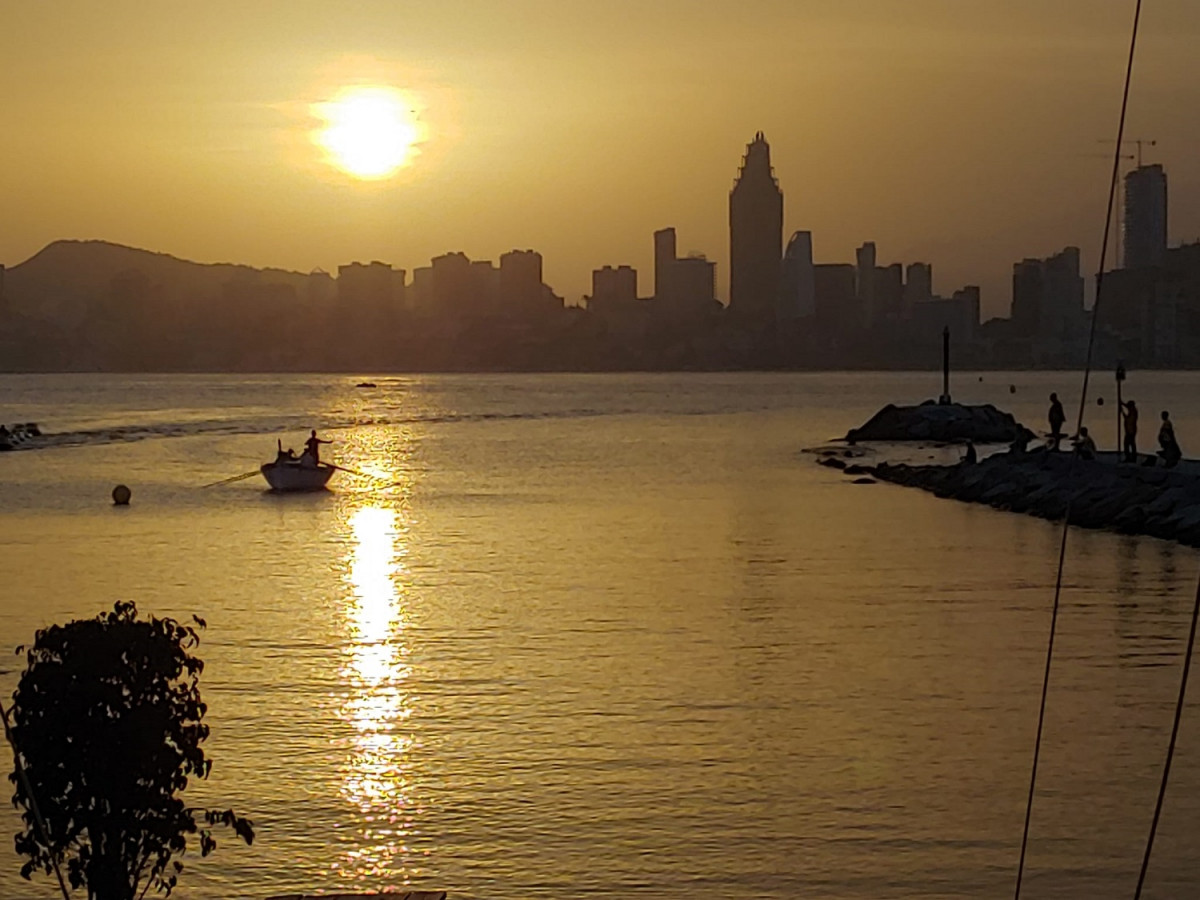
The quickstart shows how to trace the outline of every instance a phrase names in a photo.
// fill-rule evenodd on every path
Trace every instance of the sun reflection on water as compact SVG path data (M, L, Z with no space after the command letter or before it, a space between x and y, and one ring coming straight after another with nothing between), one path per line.
M353 540L347 578L352 592L347 604L348 651L341 675L350 692L342 713L355 732L343 770L342 793L361 818L363 833L355 848L347 852L339 869L346 878L407 882L416 874L410 845L417 809L412 794L411 751L414 737L404 729L412 712L408 634L409 624L403 591L405 532L398 510L369 505L355 510L348 519Z

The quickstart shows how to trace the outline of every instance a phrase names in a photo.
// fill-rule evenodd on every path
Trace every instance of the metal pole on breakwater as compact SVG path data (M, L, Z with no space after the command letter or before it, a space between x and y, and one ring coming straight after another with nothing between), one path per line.
M940 402L947 405L951 403L950 386L950 330L947 325L943 330L943 389Z

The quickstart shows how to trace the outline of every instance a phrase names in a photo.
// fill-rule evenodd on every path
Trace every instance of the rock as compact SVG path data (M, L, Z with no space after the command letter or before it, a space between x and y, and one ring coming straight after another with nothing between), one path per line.
M1079 460L1066 453L1037 452L1021 453L1011 451L989 457L974 465L911 465L882 463L873 468L847 467L847 474L874 475L854 483L874 483L874 479L920 488L941 497L982 503L1061 522L1070 508L1070 522L1083 527L1112 529L1129 534L1145 534L1200 547L1200 477L1179 470L1167 471L1115 465L1108 462Z
M852 484L866 485L870 485L877 484L877 480L867 477L862 477L853 480Z
M823 458L818 461L818 465L832 468L842 470L846 469L846 464L841 459L833 458Z
M939 442L959 442L970 440L980 443L1010 443L1020 438L1030 442L1034 437L1033 433L1018 423L1012 415L1001 411L990 405L968 406L957 404L941 405L928 401L918 406L910 407L886 406L861 427L851 430L846 436L847 441L895 441L928 440Z

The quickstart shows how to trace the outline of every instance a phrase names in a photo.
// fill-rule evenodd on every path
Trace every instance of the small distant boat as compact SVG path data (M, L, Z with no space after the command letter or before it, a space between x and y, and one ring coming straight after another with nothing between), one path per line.
M26 442L34 438L41 437L42 433L36 423L16 423L9 428L0 424L0 451L12 450L18 445Z
M375 388L378 386L373 382L365 381L357 384L356 387L359 388Z
M335 466L323 463L312 465L302 459L295 460L280 460L262 465L260 471L274 492L309 492L323 490L336 470Z

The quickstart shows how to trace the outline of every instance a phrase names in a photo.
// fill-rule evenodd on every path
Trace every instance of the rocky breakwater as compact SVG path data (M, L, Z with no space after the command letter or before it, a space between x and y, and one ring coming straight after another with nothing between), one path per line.
M958 404L939 404L931 400L916 406L885 406L861 427L849 430L845 439L850 442L871 441L913 441L960 442L969 440L978 443L1011 443L1020 439L1033 440L1034 434L1017 422L1013 416L990 405L971 406Z
M986 504L998 509L1028 514L1052 520L1062 520L1070 509L1070 522L1082 527L1111 529L1122 533L1149 535L1200 548L1200 474L1186 466L1176 469L1118 464L1111 460L1093 461L1072 458L1072 454L1039 449L1030 453L999 453L974 464L963 463L949 466L919 466L884 463L871 468L870 474L882 481L924 489L942 497Z

